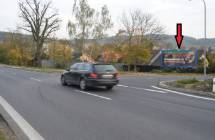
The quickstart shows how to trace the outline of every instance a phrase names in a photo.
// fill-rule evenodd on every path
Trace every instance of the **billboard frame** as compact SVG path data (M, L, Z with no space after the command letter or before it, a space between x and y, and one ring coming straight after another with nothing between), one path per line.
M174 49L171 49L167 50L162 50L160 51L161 55L160 61L161 67L166 68L174 68L189 69L189 68L196 69L198 66L198 60L199 54L198 53L198 49L192 50L188 50L182 49L181 51L184 51L182 50L187 51L194 51L195 52L195 56L194 65L190 66L192 65L188 66L176 66L178 65L174 66L170 66L169 64L169 66L164 64L164 55L163 51L180 51L178 50Z

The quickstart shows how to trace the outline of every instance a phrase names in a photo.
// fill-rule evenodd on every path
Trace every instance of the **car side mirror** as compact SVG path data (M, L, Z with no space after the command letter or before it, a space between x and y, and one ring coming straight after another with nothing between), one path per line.
M70 71L70 68L67 68L66 71Z

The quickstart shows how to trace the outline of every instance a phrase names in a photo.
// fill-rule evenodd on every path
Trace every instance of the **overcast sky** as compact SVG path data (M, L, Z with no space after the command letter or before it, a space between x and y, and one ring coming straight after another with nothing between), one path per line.
M116 33L119 25L119 20L120 15L124 12L130 11L134 9L140 9L144 12L153 14L156 19L164 26L166 27L165 32L168 34L175 34L176 30L176 23L183 23L183 34L191 36L197 38L202 38L204 29L203 26L204 24L203 19L203 5L202 0L191 0L193 1L185 0L88 0L90 5L91 6L96 9L100 9L101 6L105 4L107 5L111 13L112 19L116 27L109 32L112 34ZM14 30L19 23L20 23L20 19L18 17L19 13L18 8L18 0L1 0L0 5L0 30L3 31ZM56 33L57 37L64 38L68 38L68 34L66 28L68 21L71 17L73 2L73 0L52 0L53 4L52 6L59 10L60 17L63 22L61 24L61 29ZM206 0L208 13L207 16L208 17L207 24L207 34L209 38L215 38L215 18L214 14L215 12L215 0ZM47 1L43 0L41 1Z

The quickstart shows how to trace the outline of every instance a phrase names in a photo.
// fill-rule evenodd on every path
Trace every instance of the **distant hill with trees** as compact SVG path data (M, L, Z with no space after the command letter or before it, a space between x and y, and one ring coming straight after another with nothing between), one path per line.
M187 36L185 36L184 39L183 44L186 46L201 47L206 46L215 47L215 38L210 38L206 40L202 38L198 39L193 37ZM168 44L173 47L177 47L175 41L174 35L169 35L164 34L160 35L161 40L159 41L164 44ZM116 38L114 37L116 36L110 36L112 37L107 37L100 39L97 40L97 43L102 44L113 44ZM0 42L2 42L5 38L8 33L9 32L4 32L0 31ZM96 40L90 39L89 39L85 42L89 43L94 41ZM123 37L126 39L126 36ZM27 34L26 36L28 36Z
M184 45L187 46L208 46L215 47L215 38L210 38L206 40L202 38L198 39L193 37L187 36L185 36L183 42ZM174 35L168 35L164 34L162 35L161 35L163 39L162 42L167 43L173 44L174 47L176 47L175 39Z

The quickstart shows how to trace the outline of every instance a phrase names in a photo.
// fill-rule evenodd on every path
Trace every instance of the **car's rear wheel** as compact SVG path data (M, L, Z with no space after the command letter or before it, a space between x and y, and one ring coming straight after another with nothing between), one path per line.
M114 87L112 86L106 86L107 91L108 90L110 90Z
M62 76L61 79L61 84L64 86L68 85L67 84L65 78L65 76Z
M86 80L84 79L81 79L80 82L79 86L80 84L80 89L82 90L86 90L87 88Z

